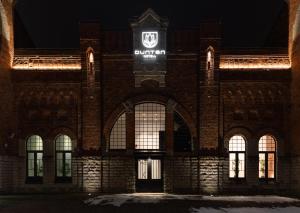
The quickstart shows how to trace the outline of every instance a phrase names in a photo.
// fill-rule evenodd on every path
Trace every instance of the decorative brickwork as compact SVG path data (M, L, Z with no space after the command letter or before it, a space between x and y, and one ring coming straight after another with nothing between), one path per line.
M141 189L139 183L144 183L144 191L158 190L166 192L214 194L219 193L279 193L300 190L299 171L299 113L298 56L297 39L293 41L293 52L291 60L287 54L273 52L259 54L249 49L246 54L228 53L221 49L220 26L214 23L203 23L197 29L173 30L167 31L167 20L154 20L159 18L152 10L148 10L140 24L147 23L166 34L161 40L168 43L164 60L152 67L139 62L133 54L133 43L140 36L133 36L133 31L108 31L100 28L100 23L80 23L80 48L76 50L16 50L13 67L10 64L13 51L11 40L2 35L0 50L1 57L0 72L0 192L41 192L76 191L109 193L114 192L135 192ZM141 150L135 149L136 134L135 105L147 103L161 104L166 108L165 117L165 126L157 131L144 131L141 136L151 139L162 146L154 150ZM263 181L259 179L258 140L264 134L271 134L276 140L276 177L271 181ZM43 175L41 183L27 183L27 163L26 142L28 137L35 134L43 139ZM59 182L56 175L55 137L63 133L72 139L72 177L63 183ZM229 139L236 134L245 137L245 179L229 179ZM110 131L119 117L123 112L125 120L123 125L126 129L121 137L126 137L126 149L118 150L109 150ZM174 144L176 133L181 124L173 119L176 112L181 119L188 136L182 134L179 142L189 138L190 149L175 149ZM150 174L144 179L139 179L139 160ZM0 2L0 13L3 18L3 10L12 9L8 0ZM141 117L145 125L159 115L151 111L152 118L148 119L146 112ZM148 31L147 43L149 47L156 35L156 31ZM295 10L299 1L291 1L291 10ZM156 167L151 164L155 159ZM7 21L12 22L9 15Z

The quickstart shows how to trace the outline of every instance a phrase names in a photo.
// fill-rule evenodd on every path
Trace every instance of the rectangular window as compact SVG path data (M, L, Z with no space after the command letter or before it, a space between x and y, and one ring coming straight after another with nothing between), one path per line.
M265 178L265 166L266 168L265 161L265 153L260 153L259 156L259 178Z
M165 123L165 106L163 105L152 103L148 103L144 104L140 104L135 107L135 149L145 149L151 150L160 149L160 145L164 143Z
M72 156L71 158L71 153L65 153L65 175L66 177L70 177L72 176L71 173L72 169L71 169L72 167L71 162Z
M148 160L138 160L138 179L139 179L143 180L148 179Z
M151 177L152 175L151 179L161 179L161 161L159 160L151 160L152 167L151 170Z
M243 153L238 153L238 177L241 178L245 178L245 154Z
M28 153L28 166L27 164L28 168L28 177L32 177L36 176L34 174L34 166L35 168L34 163L35 165L34 157L34 153Z
M155 159L150 159L146 160L138 160L138 179L141 180L160 180L161 178L161 160Z
M275 178L275 170L274 172L275 168L275 157L274 153L268 153L268 178Z
M57 169L56 173L57 177L62 177L63 175L63 153L57 153L56 158L56 171Z
M43 153L37 153L37 175L38 177L42 177L43 175Z
M234 153L230 153L229 158L230 158L229 161L229 177L231 178L235 178L236 176L236 154Z

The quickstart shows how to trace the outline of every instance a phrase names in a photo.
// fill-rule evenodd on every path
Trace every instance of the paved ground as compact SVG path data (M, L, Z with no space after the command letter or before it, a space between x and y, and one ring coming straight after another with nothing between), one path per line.
M96 212L119 213L148 213L153 212L157 213L161 212L184 213L232 213L280 213L284 212L291 213L300 213L300 200L290 198L274 196L216 196L183 195L161 194L127 194L105 195L71 194L64 195L61 194L57 195L4 195L0 196L0 212L3 213L36 213L57 213L61 212L66 213L72 213L87 212L92 213Z

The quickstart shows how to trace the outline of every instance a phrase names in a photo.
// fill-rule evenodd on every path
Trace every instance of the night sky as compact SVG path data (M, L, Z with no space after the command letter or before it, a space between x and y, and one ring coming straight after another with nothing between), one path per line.
M18 0L16 10L22 21L35 46L39 48L75 48L79 46L78 24L80 20L99 20L104 28L108 29L120 28L125 29L129 27L129 19L135 16L141 15L146 9L150 7L156 11L159 15L168 17L170 22L170 27L195 27L206 20L214 20L222 22L223 45L230 47L259 47L263 46L272 29L276 26L276 21L286 6L285 0L180 0L110 0L107 1L103 0Z

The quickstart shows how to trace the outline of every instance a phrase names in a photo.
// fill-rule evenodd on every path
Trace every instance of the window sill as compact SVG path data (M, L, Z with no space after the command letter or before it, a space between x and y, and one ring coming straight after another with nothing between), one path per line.
M262 185L273 185L277 184L276 179L259 179L259 184Z
M229 178L229 180L231 183L238 184L245 184L247 182L246 178Z
M72 183L72 177L56 177L55 182L56 183Z
M43 184L43 178L41 177L27 177L25 183L28 184Z

